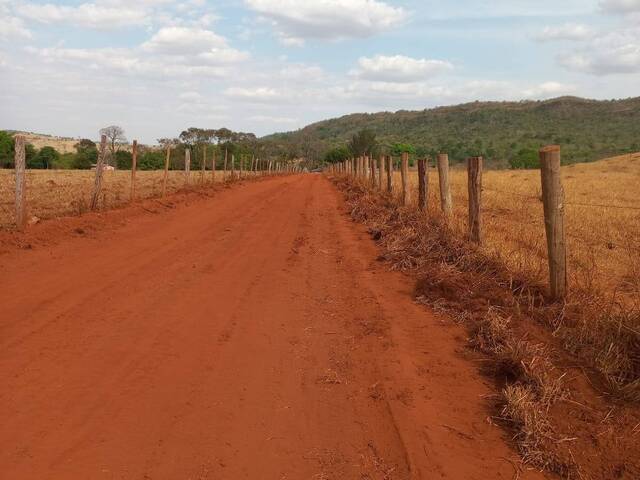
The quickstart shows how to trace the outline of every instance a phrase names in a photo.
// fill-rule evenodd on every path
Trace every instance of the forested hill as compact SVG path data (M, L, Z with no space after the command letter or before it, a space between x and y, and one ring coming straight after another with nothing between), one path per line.
M590 161L617 154L640 150L640 97L622 100L606 101L589 100L573 97L563 97L544 101L498 102L480 102L416 111L383 112L372 114L353 114L312 124L298 131L273 135L268 138L274 140L310 143L318 150L344 145L355 133L364 129L372 130L382 145L392 145L396 143L409 143L419 151L432 154L438 151L448 152L453 161L461 161L470 155L482 155L497 165L526 166L541 145L556 143L562 145L563 163Z

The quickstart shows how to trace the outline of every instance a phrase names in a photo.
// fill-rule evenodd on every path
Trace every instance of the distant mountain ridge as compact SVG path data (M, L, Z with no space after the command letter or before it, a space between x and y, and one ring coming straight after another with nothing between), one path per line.
M382 144L409 143L429 153L448 152L454 161L461 161L468 156L481 155L498 164L506 164L520 156L530 155L543 144L561 144L564 162L590 161L615 155L640 150L640 97L618 100L593 100L576 97L560 97L543 101L493 102L476 102L415 111L400 110L396 112L358 113L314 123L297 131L274 134L264 138L276 141L315 142L317 148L325 149L345 144L353 134L363 129L373 130Z

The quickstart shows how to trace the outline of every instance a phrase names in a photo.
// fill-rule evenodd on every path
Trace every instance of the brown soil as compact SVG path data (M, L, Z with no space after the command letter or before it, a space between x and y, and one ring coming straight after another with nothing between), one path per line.
M490 420L495 388L478 373L482 360L465 348L466 330L413 302L414 283L375 260L379 252L363 228L348 220L340 194L320 175L301 175L247 183L213 193L176 196L165 202L150 201L120 210L42 223L22 234L0 233L1 310L0 333L0 412L0 473L7 479L437 479L539 479L543 475L523 468L507 434Z

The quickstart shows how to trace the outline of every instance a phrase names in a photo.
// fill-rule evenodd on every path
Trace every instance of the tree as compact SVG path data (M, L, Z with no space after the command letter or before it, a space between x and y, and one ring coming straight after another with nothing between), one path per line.
M50 146L46 146L41 149L34 158L32 162L32 167L30 164L28 168L39 168L46 169L53 168L60 158L59 152Z
M365 129L352 136L348 146L352 154L357 157L372 154L377 146L376 134L370 130Z
M122 169L131 169L132 165L132 153L124 150L120 150L115 153L115 159L117 166L117 168Z
M117 169L117 164L115 154L121 145L127 142L124 129L116 125L112 125L107 127L100 129L100 136L105 135L107 139L109 150L111 154L111 164Z
M0 131L0 168L9 168L13 166L14 158L14 140L12 135L5 131Z
M73 168L80 169L90 169L93 165L97 163L98 153L96 145L93 141L87 139L83 139L75 145L76 153L73 164Z
M519 150L517 154L509 160L510 167L513 169L531 169L539 167L539 160L538 153L533 149L524 149Z
M413 145L406 143L396 143L392 145L391 150L391 154L394 156L399 156L403 153L416 154L416 149Z
M351 157L351 152L348 147L344 146L340 146L342 147L337 147L330 150L325 154L324 161L332 164L341 162L346 160Z

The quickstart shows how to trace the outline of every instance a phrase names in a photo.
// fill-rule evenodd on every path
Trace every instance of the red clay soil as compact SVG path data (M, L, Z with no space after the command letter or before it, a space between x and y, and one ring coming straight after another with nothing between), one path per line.
M546 478L535 471L518 472L519 460L506 433L490 421L492 388L478 373L478 364L465 348L465 331L412 302L413 282L375 261L378 252L363 228L347 219L339 192L320 175L300 175L248 183L209 195L174 196L170 202L151 201L120 210L42 223L23 234L0 234L0 374L3 382L0 392L0 477L10 479L481 479Z

